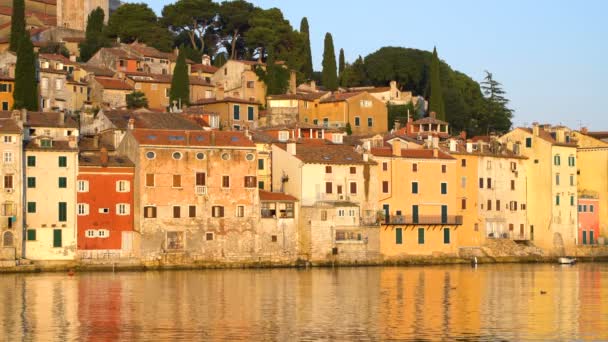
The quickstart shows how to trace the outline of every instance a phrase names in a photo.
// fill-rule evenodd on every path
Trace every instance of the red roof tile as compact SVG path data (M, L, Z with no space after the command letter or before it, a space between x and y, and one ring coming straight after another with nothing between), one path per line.
M343 101L350 98L360 94L363 92L359 91L356 91L358 92L346 92L342 93L338 92L334 92L332 95L327 98L320 100L321 103L338 102Z
M312 139L308 139L306 143L300 143L296 144L296 154L294 156L305 163L316 164L351 165L349 164L370 164L375 165L375 161L364 161L363 154L357 152L353 146L328 144L324 140L322 145ZM287 150L286 144L275 144L283 150Z
M218 69L217 67L210 65L198 64L195 64L191 65L191 70L192 72L196 72L200 71L204 73L215 73Z
M283 193L264 191L266 190L259 190L259 196L261 201L286 201L290 202L299 201L296 197Z
M188 146L211 147L230 147L255 148L255 144L241 132L219 131L188 130L184 131L157 130L151 129L136 129L131 132L136 140L142 145L171 146Z
M237 103L248 104L257 105L261 104L257 102L244 99L237 98L231 97L225 97L222 99L211 98L201 99L196 102L191 104L191 106L196 106L208 104L221 103Z
M444 159L448 160L455 159L448 154L438 149L438 157L433 157L433 149L401 149L401 157L407 158L424 159ZM371 152L374 156L385 157L389 157L393 156L392 149L391 147L383 147L381 148L372 148Z
M118 79L102 77L95 77L95 79L102 87L106 89L123 90L133 90L134 88L126 82Z

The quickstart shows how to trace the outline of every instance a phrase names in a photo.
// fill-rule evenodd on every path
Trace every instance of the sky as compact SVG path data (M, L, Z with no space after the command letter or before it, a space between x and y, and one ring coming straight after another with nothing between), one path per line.
M307 0L253 0L254 5L264 8L279 7L295 29L299 29L301 17L307 16L310 27L311 45L315 70L321 70L324 34L329 31L332 35L336 52L343 47L347 62L352 62L359 55L365 56L384 46L400 46L432 51L436 45L440 57L454 69L465 73L477 81L481 81L485 70L492 72L496 81L501 82L514 112L514 126L529 125L533 122L564 124L576 129L585 126L592 130L608 130L608 110L602 99L608 95L608 59L608 19L608 1L590 0L577 2L561 0L515 0L501 1L463 0L459 1L445 0L403 1L398 0L352 1ZM147 2L158 14L163 6L173 1L152 0Z

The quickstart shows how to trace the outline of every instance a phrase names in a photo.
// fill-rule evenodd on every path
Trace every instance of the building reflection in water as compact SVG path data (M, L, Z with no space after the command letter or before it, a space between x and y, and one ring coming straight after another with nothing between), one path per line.
M608 264L581 264L574 267L563 267L556 265L482 265L476 269L463 266L356 268L298 270L294 269L186 271L134 273L101 273L79 274L72 277L62 274L5 274L0 277L0 330L7 341L29 340L60 341L71 340L96 341L153 339L157 340L196 339L215 340L267 340L327 339L350 340L407 339L441 339L538 340L575 339L608 340L608 306L600 304L608 300Z

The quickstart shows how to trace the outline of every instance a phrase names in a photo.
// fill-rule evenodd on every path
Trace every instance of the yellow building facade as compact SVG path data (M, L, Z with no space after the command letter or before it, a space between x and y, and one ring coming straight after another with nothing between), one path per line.
M372 96L369 93L365 92L345 93L333 93L332 95L319 100L318 105L318 110L313 108L310 112L311 118L304 114L303 121L334 128L345 127L348 122L350 124L353 134L369 134L386 132L388 129L388 111L385 103Z
M0 110L7 111L12 109L13 105L14 78L4 76L0 76Z

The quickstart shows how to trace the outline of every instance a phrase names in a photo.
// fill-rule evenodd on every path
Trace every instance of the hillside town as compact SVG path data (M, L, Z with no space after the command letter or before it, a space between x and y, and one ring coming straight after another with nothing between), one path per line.
M434 100L420 96L392 79L383 86L338 87L333 90L311 79L303 80L283 61L230 58L220 66L213 65L211 56L203 54L199 61L185 58L187 99L174 100L172 89L180 64L181 48L166 53L141 41L120 42L98 49L86 63L80 60L78 44L84 40L87 15L98 7L111 12L108 0L26 0L26 23L35 51L38 109L16 108L15 95L18 55L9 49L10 3L0 2L0 124L3 188L0 192L0 266L7 267L57 261L92 263L134 262L147 265L265 264L269 265L324 264L382 264L419 258L470 258L496 255L549 257L569 255L592 255L606 243L608 221L608 133L541 123L476 136L456 128L431 106ZM284 94L271 94L259 71L278 66L290 75ZM389 105L408 105L421 109L424 115L389 116ZM66 48L68 56L38 50L50 39ZM136 92L146 98L146 106L131 105Z

